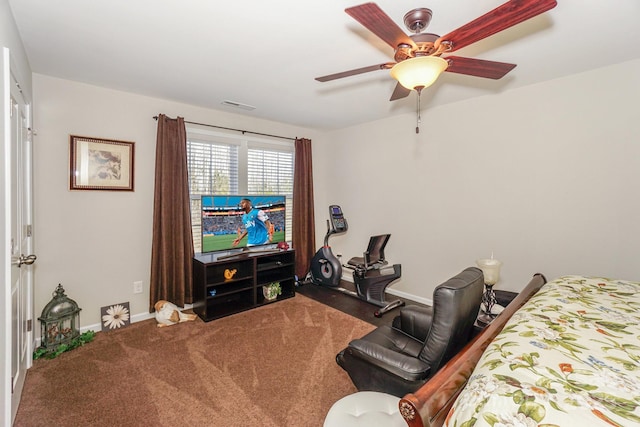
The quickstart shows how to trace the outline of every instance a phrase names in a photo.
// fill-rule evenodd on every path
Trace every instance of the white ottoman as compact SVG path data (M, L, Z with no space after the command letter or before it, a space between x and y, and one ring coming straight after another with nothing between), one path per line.
M334 403L328 412L323 427L406 427L407 424L399 412L398 404L400 399L395 396L379 392L363 391L346 396Z

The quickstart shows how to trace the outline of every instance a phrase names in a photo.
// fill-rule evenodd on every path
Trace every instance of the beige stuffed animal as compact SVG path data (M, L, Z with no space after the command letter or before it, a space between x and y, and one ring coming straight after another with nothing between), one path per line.
M156 313L157 327L164 327L187 321L192 321L197 318L197 314L188 314L180 312L175 304L172 303L165 300L159 300L154 306Z

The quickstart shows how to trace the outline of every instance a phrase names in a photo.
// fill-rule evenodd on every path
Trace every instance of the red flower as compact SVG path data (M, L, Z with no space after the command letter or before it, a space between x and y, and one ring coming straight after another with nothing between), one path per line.
M572 365L568 363L561 363L559 364L560 370L564 373L572 373L573 371Z
M545 395L546 394L546 390L543 389L535 386L531 386L531 391L535 392L536 393L541 395Z

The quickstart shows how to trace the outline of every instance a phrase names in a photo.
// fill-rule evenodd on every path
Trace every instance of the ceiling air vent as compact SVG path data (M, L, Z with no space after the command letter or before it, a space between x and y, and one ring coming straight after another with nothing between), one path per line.
M221 102L221 104L227 106L241 109L248 110L250 111L255 109L256 107L246 104L241 103L235 101L225 100Z

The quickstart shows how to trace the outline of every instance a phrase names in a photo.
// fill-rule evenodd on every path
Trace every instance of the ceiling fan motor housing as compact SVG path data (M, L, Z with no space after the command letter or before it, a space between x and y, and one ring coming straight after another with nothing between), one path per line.
M402 44L397 47L394 56L395 61L400 62L404 60L419 56L429 56L436 53L435 42L439 37L438 35L430 33L422 33L416 34L410 36L418 48L414 48L406 44Z

